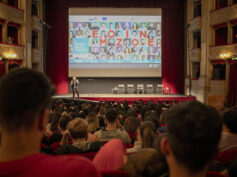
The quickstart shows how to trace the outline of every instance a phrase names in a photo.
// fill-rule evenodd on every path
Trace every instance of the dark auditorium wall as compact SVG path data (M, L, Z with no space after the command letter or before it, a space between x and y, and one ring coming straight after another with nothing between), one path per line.
M48 34L48 38L46 60L46 71L48 75L57 88L57 93L62 94L68 93L68 7L107 7L128 8L132 7L147 8L162 8L162 82L164 86L168 86L172 93L184 93L184 4L183 0L90 0L86 1L82 0L46 0L46 21L51 27Z

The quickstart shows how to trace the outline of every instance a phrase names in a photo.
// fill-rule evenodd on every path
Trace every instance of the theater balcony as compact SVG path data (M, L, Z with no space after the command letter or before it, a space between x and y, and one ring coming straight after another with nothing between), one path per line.
M199 48L195 48L197 49L189 49L189 58L191 62L200 62L201 58L201 49Z
M226 81L224 80L210 80L210 94L213 95L225 95L226 91Z
M210 12L210 25L215 25L227 22L237 18L237 4L232 4L234 5L227 6L227 7L216 10Z
M36 16L33 15L31 19L32 29L37 31L41 32L43 28L41 22L40 21L40 17Z
M8 44L0 43L0 55L2 58L15 59L23 60L25 59L24 52L25 46L19 45Z
M209 59L212 60L221 59L230 57L235 56L237 55L237 44L228 44L230 45L215 46L211 46L210 48ZM222 55L227 55L225 56Z
M191 86L192 90L191 91L191 95L193 95L197 97L197 98L201 97L200 93L199 92L200 88L199 83L199 79L192 79L191 82Z
M11 6L4 3L0 2L0 18L3 19L7 19L7 20L15 23L22 24L24 23L24 10L17 8Z
M190 32L200 31L201 29L201 16L197 16L199 17L194 18L191 20L190 21L190 27L189 28Z
M40 63L41 61L41 57L42 53L40 49L34 49L33 47L32 52L32 62L35 63Z

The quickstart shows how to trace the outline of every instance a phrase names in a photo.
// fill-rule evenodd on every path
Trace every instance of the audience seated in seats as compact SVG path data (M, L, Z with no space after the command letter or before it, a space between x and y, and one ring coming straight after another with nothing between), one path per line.
M237 108L234 108L230 110L223 113L223 128L222 137L219 146L219 151L221 152L229 150L235 148L237 148Z
M127 149L127 153L136 152L142 149L143 148L151 148L153 147L153 143L157 135L156 129L154 124L152 122L148 121L141 123L141 128L137 130L137 141L135 141L134 146L133 148Z
M40 176L49 177L66 177L75 176L79 174L80 177L100 177L100 175L93 164L88 160L82 157L54 156L39 154L41 141L46 127L51 97L54 92L52 85L47 77L42 73L24 68L20 69L14 70L3 76L0 82L0 122L2 138L0 149L0 176L8 177L12 176L17 177L42 177Z
M131 141L129 136L127 132L121 127L120 123L117 118L116 113L117 112L113 109L108 109L105 115L105 120L106 124L107 124L105 128L103 128L95 133L95 134L99 139L101 141L108 141L114 139L118 139L122 140L125 144L130 144Z
M67 127L67 129L64 133L60 144L63 145L59 148L58 153L59 154L67 154L74 153L93 152L97 152L100 148L100 147L104 145L103 142L97 141L98 142L93 142L87 141L88 125L87 127L86 121L80 118L76 118L70 122L69 123ZM69 137L71 138L73 142L72 144L68 144Z
M45 136L43 140L43 143L50 146L52 144L57 142L61 142L60 141L62 137L62 134L60 132L58 128L58 122L60 118L61 114L61 110L57 110L56 108L55 112L51 113L49 117L49 122L46 129Z
M70 121L72 121L72 117L66 112L63 112L60 118L59 117L58 125L58 129L60 132L62 136L67 129L67 126Z
M137 137L137 131L140 126L140 120L138 118L131 116L132 117L128 117L125 121L124 124L124 128L127 132L128 133L131 140L132 145L135 141Z
M228 167L228 168L221 172L222 175L229 177L236 177L237 175L237 157Z
M219 114L214 109L196 101L191 102L183 103L175 107L169 113L167 118L168 122L167 129L167 137L162 138L161 143L161 148L166 157L167 162L169 166L169 177L204 177L206 176L208 164L217 152L218 145L221 135L222 121Z
M88 132L93 134L94 133L98 130L99 130L99 121L97 115L93 112L92 112L88 114L86 118L86 119L88 126Z
M113 139L104 145L97 153L93 161L93 162L99 171L115 170L120 168L125 164L126 160L126 151L124 143L121 140L117 139Z
M131 177L168 177L168 166L165 161L164 162L161 156L155 149L150 148L148 149L144 149L140 151L130 155L128 155L127 160L127 162L121 169L127 173Z

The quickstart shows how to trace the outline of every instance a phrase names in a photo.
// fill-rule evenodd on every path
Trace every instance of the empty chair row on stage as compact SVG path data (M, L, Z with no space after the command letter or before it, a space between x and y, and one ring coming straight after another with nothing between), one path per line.
M135 84L126 84L128 85L122 84L117 84L119 85L112 89L112 93L115 94L147 94L168 94L170 93L170 89L168 87L164 88L163 85L164 84L157 84L155 88L153 85L154 84L146 84L146 88L144 85L145 84L137 84L135 87Z

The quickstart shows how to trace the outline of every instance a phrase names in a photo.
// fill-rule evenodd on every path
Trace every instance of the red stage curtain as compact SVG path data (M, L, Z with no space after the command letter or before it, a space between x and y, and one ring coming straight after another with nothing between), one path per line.
M132 7L155 8L163 8L162 11L162 38L163 36L162 45L162 81L165 87L169 87L172 94L173 93L184 93L184 2L179 0L129 0L91 0L87 1L69 0L57 0L53 1L46 1L46 21L51 27L48 34L47 44L46 71L49 77L56 86L57 88L57 93L64 94L68 93L68 7L103 7L126 8Z
M232 64L230 68L230 75L229 86L228 101L230 106L233 106L237 104L237 81L236 77L237 73L237 64Z
M172 9L168 8L166 9L162 9L162 40L162 76L162 84L166 87L170 88L170 93L180 93L180 94L184 93L184 38L184 21L182 20L184 17L184 10L180 8L181 9Z

